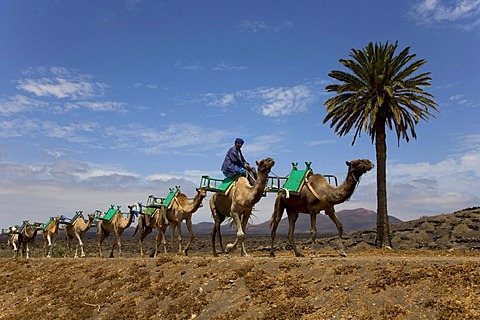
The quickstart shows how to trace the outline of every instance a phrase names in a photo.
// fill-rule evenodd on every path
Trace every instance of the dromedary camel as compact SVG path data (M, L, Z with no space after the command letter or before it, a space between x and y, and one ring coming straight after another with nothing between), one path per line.
M52 258L53 247L58 237L59 231L59 226L60 220L58 216L54 217L51 217L48 223L43 230L42 234L44 239L43 256L48 258Z
M345 181L338 187L330 185L322 175L318 174L311 174L306 177L305 182L298 195L291 195L288 197L283 193L279 193L276 199L272 216L270 221L271 227L271 247L270 256L275 256L274 251L274 243L276 234L276 230L281 219L285 208L286 209L289 223L288 240L294 251L297 257L303 256L296 247L294 239L294 233L295 223L300 213L305 213L310 215L311 224L312 250L312 254L316 253L315 245L316 237L316 215L323 209L336 226L339 238L339 249L338 251L341 256L346 256L342 239L343 233L343 227L335 212L334 205L342 203L346 201L350 198L358 184L361 176L374 167L371 161L367 159L359 159L357 160L347 161L348 171Z
M73 238L77 238L77 245L76 245L74 258L78 258L78 249L80 246L81 257L85 257L83 242L83 238L86 233L92 225L95 217L94 214L88 214L88 221L85 221L83 214L80 211L78 217L70 224L65 225L65 240L67 244L67 250L69 255L71 251L70 245Z
M172 248L173 248L175 229L177 229L178 253L182 253L187 256L191 244L194 239L192 224L192 215L197 211L207 194L207 190L203 189L197 189L197 194L191 202L184 193L178 193L173 200L174 201L170 209L166 210L166 216L169 222ZM189 240L182 252L182 238L181 225L183 220L185 220L189 235ZM163 233L165 232L167 226L164 226ZM164 249L166 253L166 247L164 244ZM158 242L156 246L158 248Z
M258 169L258 178L252 187L246 178L241 175L227 193L214 193L209 202L210 207L215 224L212 233L213 256L218 256L215 246L215 242L216 234L218 234L222 254L236 249L237 245L241 245L241 256L247 256L244 243L246 227L254 205L259 202L265 191L268 175L275 163L270 157L256 162ZM224 250L220 230L220 226L226 217L231 217L236 225L237 235L236 240L232 243L227 244Z
M113 258L113 253L116 245L118 248L118 252L119 258L121 255L121 236L125 229L129 228L133 220L134 214L135 214L133 210L134 206L129 204L129 214L127 218L124 217L119 208L117 211L109 221L105 220L101 220L98 222L97 231L98 240L99 256L102 257L102 243L104 239L108 237L110 233L114 233L117 241L113 243L111 251L109 257Z
M21 253L21 257L25 256L28 260L29 256L29 244L33 244L34 241L36 237L38 230L40 230L41 229L40 224L36 223L32 224L30 224L28 220L25 220L22 227L21 228L19 236L19 244L20 242L22 248Z
M157 236L155 242L154 258L158 255L160 242L162 244L164 253L167 252L165 236L166 227L170 226L171 244L173 248L175 229L178 229L178 242L179 248L178 252L187 255L191 244L194 239L192 224L192 215L197 211L207 194L207 190L201 189L197 189L197 194L191 202L185 194L180 192L173 198L173 202L171 208L167 209L165 215L168 221L168 226L165 222L164 215L161 208L157 208L150 217L141 214L134 235L138 229L139 235L139 239L140 251L142 258L144 254L143 247L143 239L155 229L157 230ZM182 251L182 241L181 224L184 219L189 232L190 239L184 249Z

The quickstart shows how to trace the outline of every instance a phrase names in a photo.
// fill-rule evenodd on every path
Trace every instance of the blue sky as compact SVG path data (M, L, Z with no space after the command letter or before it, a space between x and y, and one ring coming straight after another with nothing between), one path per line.
M290 172L292 162L311 162L315 172L336 175L342 182L346 174L345 161L360 158L375 160L375 149L365 134L352 146L352 136L339 138L323 121L326 114L324 103L331 95L325 91L330 70L343 69L338 59L347 58L350 50L363 48L370 42L398 42L400 50L408 46L418 59L427 60L421 71L431 72L432 86L426 90L434 95L440 112L427 123L421 122L417 127L418 140L397 143L394 132L388 132L387 180L389 213L403 220L451 212L479 204L480 176L479 91L480 1L225 1L149 1L145 0L115 1L24 1L0 0L0 195L2 228L26 220L43 222L57 213L72 216L77 211L105 210L112 204L121 205L123 210L134 201L146 202L148 195L166 196L169 188L178 185L192 198L203 174L221 178L220 167L225 153L237 136L245 139L244 156L252 163L267 156L275 159L274 174L284 176ZM350 201L335 207L339 210L362 207L376 211L376 173L373 169L362 180ZM270 219L274 197L273 193L257 204L254 224ZM212 221L206 200L194 217L194 222Z

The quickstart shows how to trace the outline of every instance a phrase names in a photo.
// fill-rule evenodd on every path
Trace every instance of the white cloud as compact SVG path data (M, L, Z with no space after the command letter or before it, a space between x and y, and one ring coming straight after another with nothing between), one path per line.
M222 130L201 127L190 123L179 123L162 126L158 128L149 128L143 127L137 124L133 124L123 128L112 127L104 128L103 132L109 137L115 139L112 143L112 148L119 150L132 150L146 154L177 153L188 154L202 154L208 145L215 146L225 137L230 135L230 133ZM207 146L204 141L209 141Z
M292 21L285 19L281 23L274 25L267 24L265 21L257 20L244 20L239 23L238 26L240 30L251 33L261 33L259 32L275 33L290 29L292 29L294 25Z
M102 94L105 87L104 85L99 83L79 82L74 82L70 80L61 78L55 78L51 79L47 78L35 79L30 79L19 80L18 83L17 88L34 94L38 97L45 97L52 96L56 98L65 98L76 99L81 98L83 99Z
M92 132L99 126L96 123L90 122L73 123L68 125L60 125L51 121L43 121L36 119L14 119L7 121L0 121L0 137L21 137L25 136L32 137L46 137L62 139L72 142L81 143L89 141L90 140L86 137L81 134Z
M287 116L296 113L301 113L307 111L309 106L313 103L318 100L320 90L317 89L318 83L307 83L289 87L282 87L260 88L248 90L244 90L233 93L222 94L208 93L203 95L202 98L206 104L211 106L228 107L236 105L241 101L251 104L253 109L264 116L271 117L276 117Z
M184 61L186 60L180 60L175 63L175 67L186 70L195 71L203 70L205 68L198 62L193 62L195 63Z
M53 97L59 99L86 99L97 96L102 96L107 87L105 84L91 81L92 76L79 73L75 70L59 67L52 67L48 68L41 67L37 68L29 68L22 73L28 77L17 81L17 88L33 94L38 97Z
M22 95L17 95L10 97L8 100L4 99L0 99L0 114L7 115L23 112L30 111L35 111L40 108L45 108L49 105L47 103L34 99L29 98Z
M446 24L453 23L465 29L471 29L479 24L480 12L480 0L456 0L452 1L430 0L425 0L416 3L412 8L410 15L416 20L421 23L428 24Z
M84 108L94 111L119 111L126 112L126 107L125 103L118 102L112 101L79 101L81 102L69 103L65 104L65 110L71 110L75 109Z
M279 88L271 88L258 90L257 93L261 99L262 99L266 102L260 106L261 115L272 117L276 117L306 111L307 108L314 99L314 95L307 86L299 85L298 86L287 88L283 87Z
M239 71L247 69L246 67L242 66L237 66L229 64L229 63L222 62L220 63L216 63L212 68L212 70L219 71Z

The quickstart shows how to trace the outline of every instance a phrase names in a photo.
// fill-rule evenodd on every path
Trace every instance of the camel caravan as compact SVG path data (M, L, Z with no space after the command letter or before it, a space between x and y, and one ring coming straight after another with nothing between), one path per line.
M64 257L86 257L84 249L84 238L88 230L93 227L97 228L98 256L103 257L102 243L111 233L115 238L108 256L114 257L115 248L117 258L122 256L122 234L138 219L133 236L137 236L140 256L144 258L144 239L155 230L154 250L151 256L156 257L161 253L168 254L166 236L167 227L170 231L170 248L174 249L175 233L177 234L177 253L187 256L194 238L192 216L201 207L208 191L213 193L209 200L209 204L214 224L211 232L212 250L213 256L224 255L239 248L241 258L247 255L245 244L246 234L254 206L269 193L277 193L270 222L271 230L271 243L270 256L275 258L275 240L277 228L286 210L288 221L288 242L297 257L304 256L296 247L294 236L295 224L301 212L310 215L311 225L311 254L316 255L316 216L323 210L336 226L338 237L338 252L340 256L346 256L342 238L343 234L343 227L336 214L334 206L349 200L356 189L362 176L374 167L373 163L366 159L358 159L346 162L347 174L343 183L339 186L336 176L313 173L310 162L305 162L305 169L298 169L298 163L292 163L292 170L288 176L268 176L276 162L269 157L256 162L258 175L254 179L244 174L237 174L221 179L203 176L193 198L189 198L181 191L179 185L169 189L169 193L164 197L149 196L144 206L140 201L128 206L128 213L120 211L120 206L111 205L106 211L97 210L85 217L82 211L77 211L71 219L62 215L51 217L44 223L24 221L22 225L2 229L2 234L8 235L8 245L13 249L13 258L22 257L29 258L29 250L39 231L43 237L43 257L52 258L59 234L63 229L66 248ZM223 244L220 225L227 220L236 228L236 239L231 243ZM184 220L189 234L187 244L183 244L182 225ZM73 239L76 243L75 251L72 256L71 245ZM217 238L220 250L217 252Z

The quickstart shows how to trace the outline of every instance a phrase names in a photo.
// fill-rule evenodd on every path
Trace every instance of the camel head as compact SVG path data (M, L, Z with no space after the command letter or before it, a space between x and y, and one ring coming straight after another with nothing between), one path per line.
M347 161L346 160L346 164L349 168L348 172L353 174L356 179L358 180L362 175L371 170L374 166L372 162L370 160L366 159L355 159L357 160Z
M131 213L133 213L136 217L137 215L142 213L142 203L140 202L136 202L136 203L126 206L129 208L130 212Z
M274 166L275 162L272 158L266 158L259 161L256 161L256 163L258 167L258 172L267 175L270 173L272 167Z
M196 188L197 193L200 198L201 199L203 200L206 196L207 194L207 190L203 188Z
M95 214L94 213L90 213L89 215L88 213L88 220L93 221L94 221L95 217Z

